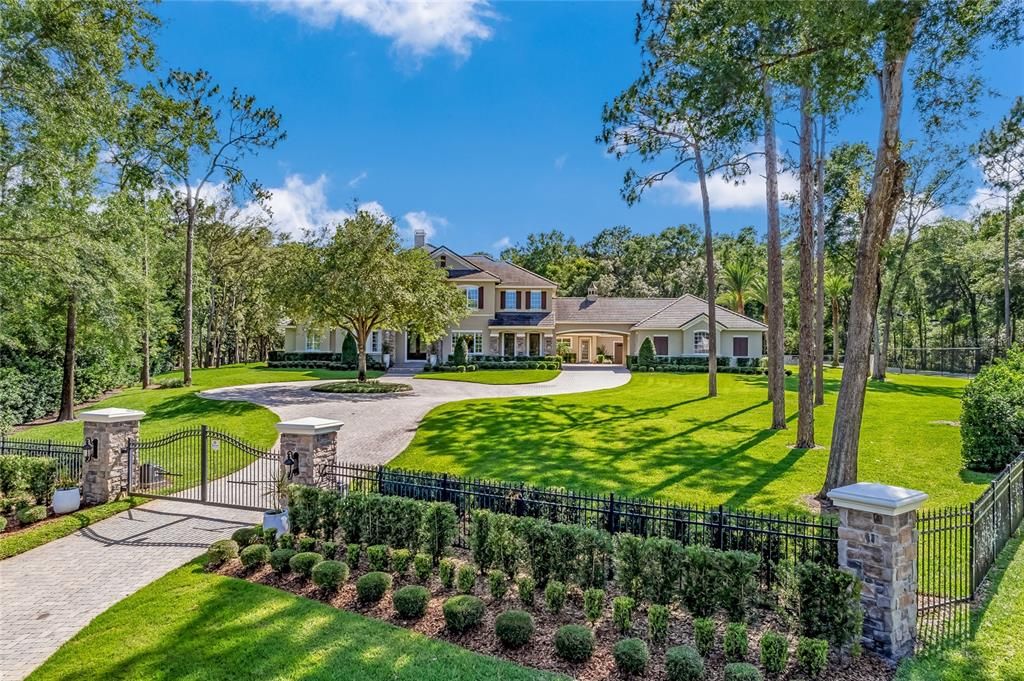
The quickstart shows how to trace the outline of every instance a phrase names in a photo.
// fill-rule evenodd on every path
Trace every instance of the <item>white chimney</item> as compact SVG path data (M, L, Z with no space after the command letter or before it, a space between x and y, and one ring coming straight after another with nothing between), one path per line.
M598 296L598 291L596 283L591 283L588 288L586 298L587 302L593 302L597 300Z
M416 229L414 232L414 246L417 248L421 248L425 247L426 233L424 229Z

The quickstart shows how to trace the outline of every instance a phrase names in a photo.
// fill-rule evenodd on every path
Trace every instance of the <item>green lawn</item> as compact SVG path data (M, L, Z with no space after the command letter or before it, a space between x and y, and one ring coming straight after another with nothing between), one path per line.
M277 435L274 425L280 419L268 409L251 403L207 400L194 394L199 391L237 385L305 380L354 378L357 372L298 369L270 369L260 364L245 364L212 369L198 369L193 372L193 383L191 387L143 390L137 387L128 389L87 408L92 409L111 407L138 409L147 413L141 424L141 436L145 438L159 437L183 428L205 424L215 429L225 431L256 446L267 448L273 445ZM79 440L83 437L82 424L77 422L36 426L18 433L14 437L66 440ZM155 381L182 376L181 371L158 376ZM372 377L380 376L380 372L367 372Z
M543 397L473 400L440 406L426 415L409 447L391 463L396 466L503 480L520 480L539 485L658 497L675 501L780 510L805 508L802 496L816 494L822 483L827 462L826 449L802 450L792 448L797 410L797 376L787 378L787 408L790 430L778 432L765 428L771 422L765 376L719 375L719 398L706 398L706 374L639 374L623 387L597 392ZM940 422L960 419L959 396L967 381L947 377L893 375L888 382L870 385L866 401L860 453L860 479L917 488L930 493L929 507L973 501L991 476L961 472L959 428ZM820 444L829 445L840 370L826 371L826 404L816 410L816 428Z
M920 656L906 662L899 668L896 681L1024 681L1024 639L1020 636L1024 627L1024 538L1019 537L1007 545L990 574L991 586L988 599L972 618L973 639L962 649L954 648Z
M205 572L197 560L172 572L119 603L97 617L28 678L33 680L98 679L250 680L277 679L385 681L475 681L486 679L505 681L552 680L556 677L483 656L402 629L261 585Z
M14 556L52 541L69 535L80 529L129 509L145 503L148 499L133 497L91 507L44 522L38 523L17 531L0 534L0 560Z
M553 379L560 374L560 370L524 369L526 370L483 370L465 373L447 372L436 372L418 374L415 378L422 379L455 381L497 385L524 384L545 382Z

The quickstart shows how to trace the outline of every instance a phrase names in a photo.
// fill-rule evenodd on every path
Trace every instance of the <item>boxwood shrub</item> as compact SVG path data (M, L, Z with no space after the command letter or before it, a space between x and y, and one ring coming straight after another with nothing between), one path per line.
M749 643L747 627L744 623L731 622L727 624L723 641L723 648L726 659L731 662L741 662L745 660L747 656L749 647Z
M652 643L659 645L665 642L667 638L669 619L669 611L667 606L655 604L648 607L648 632Z
M376 571L370 572L360 577L356 582L356 586L357 598L360 603L367 604L379 602L383 597L387 590L391 587L392 579L390 575L383 572Z
M754 665L743 662L734 662L725 665L724 672L724 681L761 681L762 677L761 673Z
M269 562L271 555L269 547L263 544L255 544L246 547L241 550L239 557L242 564L245 568L249 569L261 566Z
M569 624L561 627L557 630L554 639L555 650L559 657L568 662L577 663L585 662L592 656L595 646L595 638L591 629L580 625Z
M774 631L767 631L760 639L760 657L761 665L769 675L776 676L781 674L786 668L789 654L787 637Z
M223 539L213 542L207 552L208 559L207 564L210 566L218 566L237 557L239 553L239 546L234 540L228 539Z
M703 657L708 657L711 653L714 647L716 633L714 620L708 618L696 618L693 622L694 640L696 651Z
M638 675L644 672L649 661L649 651L645 642L636 638L625 638L616 643L613 649L613 655L617 668L625 675Z
M532 616L527 612L520 610L509 610L499 615L495 621L495 635L504 646L514 649L519 648L527 644L532 637L535 629Z
M288 548L279 548L270 553L270 563L273 570L280 574L287 573L290 569L289 561L296 554L295 550Z
M311 578L313 568L324 559L319 553L313 552L300 552L291 557L289 564L291 570L307 578Z
M404 619L418 619L424 615L430 599L430 592L424 587L416 585L409 585L396 590L392 597L393 604L398 615Z
M311 574L313 583L322 589L329 592L333 592L338 590L343 582L348 578L348 569L346 564L335 560L324 560L314 566Z
M796 658L797 668L809 677L819 677L826 670L828 663L829 646L827 640L803 637L798 640L796 651Z
M45 520L47 516L47 510L45 506L41 505L27 506L20 509L16 512L16 516L19 522L25 525Z
M237 530L232 533L231 539L235 541L240 547L245 547L263 540L263 533L262 527L245 527Z
M999 471L1024 450L1024 347L1008 350L1007 357L983 368L963 391L961 420L962 456L965 466L971 469L992 472Z
M475 596L467 595L458 595L446 600L443 605L443 613L447 628L456 633L462 633L477 625L482 621L485 609L483 601Z
M704 677L704 663L702 658L694 648L686 645L673 647L668 649L665 656L666 672L667 681L698 681Z

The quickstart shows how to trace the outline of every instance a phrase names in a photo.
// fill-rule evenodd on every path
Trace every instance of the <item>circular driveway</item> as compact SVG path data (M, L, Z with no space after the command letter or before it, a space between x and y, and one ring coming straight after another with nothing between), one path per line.
M415 374L392 371L378 379L385 382L402 382L414 387L410 392L367 395L322 393L309 390L312 386L333 381L325 380L249 385L214 389L199 393L201 397L217 400L245 401L266 407L285 420L313 416L339 420L345 423L338 436L339 460L371 464L385 463L403 451L411 441L422 418L434 407L453 401L482 398L552 395L600 390L622 386L630 380L630 372L620 366L579 366L566 368L554 379L543 383L512 385L491 385L445 380L414 379Z

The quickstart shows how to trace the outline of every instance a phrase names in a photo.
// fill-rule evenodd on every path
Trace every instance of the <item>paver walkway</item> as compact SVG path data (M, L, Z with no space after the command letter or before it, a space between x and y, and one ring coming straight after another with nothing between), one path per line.
M229 536L237 528L261 522L262 515L257 512L198 505L168 500L157 500L87 527L74 534L0 562L0 679L7 681L23 679L96 616L132 593L202 553L215 540Z
M313 392L309 389L314 385L330 381L311 381L249 385L208 390L198 394L209 399L246 401L267 407L283 420L313 416L341 420L345 424L338 436L338 457L341 461L374 464L385 463L402 452L411 441L422 418L434 407L453 401L478 398L551 395L599 390L622 386L630 380L631 374L621 366L579 366L566 368L554 379L542 383L509 385L490 385L456 381L417 379L413 375L390 372L379 380L406 383L414 387L411 392L376 394L337 394Z

